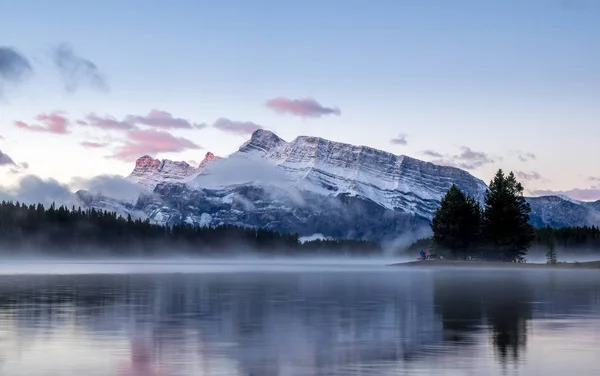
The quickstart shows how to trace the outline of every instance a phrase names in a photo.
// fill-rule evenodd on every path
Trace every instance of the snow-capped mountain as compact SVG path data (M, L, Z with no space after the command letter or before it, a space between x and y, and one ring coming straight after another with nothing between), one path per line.
M482 201L487 187L483 181L458 168L436 165L432 163L363 146L350 145L315 137L301 136L290 142L285 141L272 132L258 129L235 153L226 158L218 158L209 152L197 168L183 162L154 159L148 156L141 157L127 180L145 189L133 207L122 204L118 212L134 212L145 216L156 222L170 224L184 222L199 226L225 224L256 226L307 236L319 233L324 236L381 240L397 238L408 232L416 238L430 233L429 223L440 200L453 183L470 195ZM591 205L570 201L554 196L528 199L532 206L532 223L538 226L549 224L558 226L591 224L600 219L600 215ZM80 192L79 197L85 205L113 211L119 204L112 200Z
M158 183L176 183L189 181L199 174L211 162L219 158L209 151L197 168L192 166L186 162L182 161L173 161L166 159L163 160L155 159L147 155L143 156L137 160L133 171L126 179L132 183L136 183L149 190L153 190Z

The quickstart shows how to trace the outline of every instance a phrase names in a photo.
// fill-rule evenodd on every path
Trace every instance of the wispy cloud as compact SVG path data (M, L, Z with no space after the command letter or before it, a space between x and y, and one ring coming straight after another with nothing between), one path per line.
M176 137L169 133L163 131L149 130L131 130L126 133L127 139L124 145L120 146L112 157L120 160L127 161L134 160L144 155L155 155L167 152L180 152L191 149L200 149L201 147L190 140L180 137Z
M407 145L407 135L402 133L403 134L399 134L397 137L391 139L390 141L392 144L401 145Z
M14 175L22 174L22 173L26 172L29 168L29 164L26 162L21 162L10 167L9 172L10 173Z
M11 157L4 153L0 150L0 166L8 166L6 165L14 166L15 164Z
M49 113L43 113L36 116L35 119L43 125L35 124L31 124L21 121L15 121L15 126L22 129L34 132L49 133L63 135L69 133L68 127L70 123L68 119L63 114L61 111L56 111Z
M83 86L87 86L97 90L108 90L108 85L103 75L94 63L77 55L71 47L67 44L63 43L53 49L51 54L54 63L63 78L65 90L72 93L76 91Z
M258 129L263 129L263 127L259 125L249 121L236 121L225 118L219 118L213 123L213 127L220 130L224 132L236 134L241 135L247 135L251 134Z
M435 158L442 158L443 156L443 154L435 151L433 150L425 150L421 152L424 155Z
M206 124L195 124L185 119L173 117L170 112L154 109L144 116L134 115L128 115L126 118L127 121L134 124L142 124L148 126L165 129L189 129L193 128L200 129L206 127Z
M138 125L161 129L201 129L206 127L207 125L203 123L194 123L186 119L175 117L169 112L161 110L153 109L146 115L134 115L130 114L125 116L123 120L119 120L111 115L100 116L93 113L88 114L85 119L76 121L77 124L86 126L86 125L106 130L130 130L139 128Z
M511 155L516 156L517 159L522 162L526 162L534 160L538 159L536 158L538 157L534 154L535 153L518 150L513 150L508 153Z
M541 180L542 178L540 174L538 172L534 171L527 172L523 171L515 171L515 176L519 179L528 181Z
M2 88L5 83L18 83L27 78L33 71L33 69L28 59L13 48L7 47L0 47L0 95L2 92Z
M488 164L494 163L496 161L487 154L479 151L475 151L468 147L464 146L460 147L461 153L453 155L443 155L434 151L425 151L424 153L437 159L432 161L432 163L460 168L462 169L469 170L475 169Z
M279 97L268 100L265 105L279 113L287 113L295 116L306 117L319 117L327 115L341 115L340 109L336 107L326 107L322 105L313 98L295 99L291 99L283 97Z
M129 121L120 121L113 117L108 115L104 116L99 116L94 113L91 113L86 116L85 120L77 120L76 124L82 125L86 125L94 127L105 130L129 130L134 129L137 127Z
M86 148L93 148L91 149L98 148L102 148L107 146L108 145L107 143L103 143L87 141L84 141L80 143L80 145Z

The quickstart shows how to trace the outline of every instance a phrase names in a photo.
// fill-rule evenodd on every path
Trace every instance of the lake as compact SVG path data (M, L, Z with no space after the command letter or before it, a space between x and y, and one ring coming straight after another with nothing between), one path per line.
M215 262L207 264L109 263L86 263L0 264L0 375L29 375L242 375L246 376L301 375L600 375L600 272L593 270L417 270L372 264L249 263Z

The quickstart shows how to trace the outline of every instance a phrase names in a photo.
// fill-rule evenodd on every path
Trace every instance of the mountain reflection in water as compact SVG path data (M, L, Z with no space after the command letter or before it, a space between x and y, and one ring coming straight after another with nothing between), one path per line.
M8 375L256 375L355 375L450 374L489 375L514 374L525 375L600 374L595 355L600 349L600 275L594 271L435 271L369 268L364 271L335 271L253 272L194 274L102 275L54 275L0 276L0 373Z

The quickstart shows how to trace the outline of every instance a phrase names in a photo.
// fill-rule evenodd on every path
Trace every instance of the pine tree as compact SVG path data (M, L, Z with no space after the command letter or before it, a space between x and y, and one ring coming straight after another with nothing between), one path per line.
M481 221L481 209L479 203L471 197L466 195L458 188L453 184L446 194L442 199L439 207L434 214L431 225L433 233L433 241L436 248L446 249L450 251L455 259L460 256L466 258L469 253L474 253L477 246L479 238Z
M512 172L506 177L500 168L490 183L485 199L485 204L483 218L483 231L487 242L486 257L490 259L509 261L522 261L535 236L534 229L529 223L529 214L531 210L523 195L523 186L516 179Z

